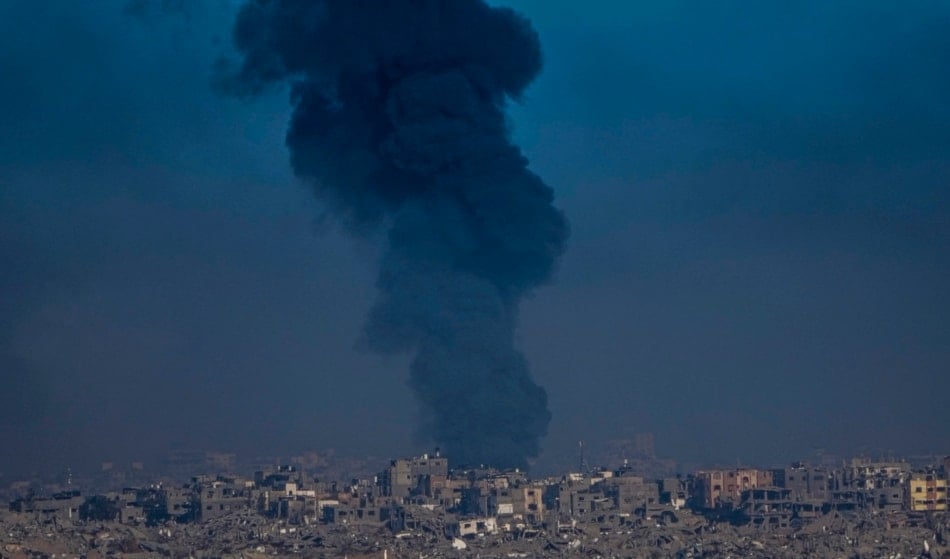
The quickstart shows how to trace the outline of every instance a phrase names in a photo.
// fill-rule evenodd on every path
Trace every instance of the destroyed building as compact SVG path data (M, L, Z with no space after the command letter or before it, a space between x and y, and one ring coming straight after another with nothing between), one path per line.
M737 469L733 470L708 470L697 472L694 476L694 489L693 502L697 507L707 509L731 508L739 504L743 491L762 487L771 487L773 483L773 476L771 471L767 470L745 469Z
M378 481L384 495L398 499L407 497L414 493L431 494L433 490L443 486L448 475L448 461L437 452L435 456L424 455L414 458L393 460L389 467L379 474Z
M136 552L188 557L197 546L223 556L242 550L243 555L374 556L389 550L392 557L413 556L424 549L439 557L472 549L485 556L544 556L553 554L603 556L701 556L704 552L768 558L775 549L792 549L785 556L814 556L819 547L830 557L880 554L889 549L907 554L924 541L930 550L946 551L950 530L946 505L947 482L944 463L916 470L904 462L852 461L837 468L797 463L767 470L748 468L704 470L685 476L650 479L628 467L595 469L542 479L530 479L524 471L483 468L452 470L446 457L429 455L392 461L377 477L340 482L322 481L291 466L269 466L246 478L232 474L198 475L179 485L156 484L84 497L75 489L46 496L24 495L9 503L8 523L38 526L34 531L8 528L3 550L13 558L25 550L52 550L38 527L53 526L64 534L84 534L56 549L80 555L91 546L114 553Z

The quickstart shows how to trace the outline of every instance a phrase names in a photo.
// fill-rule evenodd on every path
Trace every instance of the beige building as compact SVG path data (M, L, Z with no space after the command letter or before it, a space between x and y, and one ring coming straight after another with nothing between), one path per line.
M907 495L907 508L912 511L948 511L947 491L948 485L946 476L941 476L934 472L911 474L908 484Z

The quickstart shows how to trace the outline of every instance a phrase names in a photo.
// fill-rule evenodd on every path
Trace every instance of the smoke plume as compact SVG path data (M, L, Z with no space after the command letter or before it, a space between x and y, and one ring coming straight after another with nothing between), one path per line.
M550 418L545 391L533 381L524 356L513 346L519 305L524 296L549 278L569 234L564 216L552 206L553 191L527 168L527 160L508 138L504 109L510 98L516 101L541 68L540 43L528 20L509 9L489 6L481 0L251 0L241 8L234 27L234 41L243 61L221 80L232 94L252 95L275 83L290 82L294 110L287 137L294 172L312 184L317 196L355 233L383 230L387 241L377 283L379 294L365 325L365 343L379 353L412 352L410 383L422 406L422 435L445 448L456 463L524 467L537 452Z

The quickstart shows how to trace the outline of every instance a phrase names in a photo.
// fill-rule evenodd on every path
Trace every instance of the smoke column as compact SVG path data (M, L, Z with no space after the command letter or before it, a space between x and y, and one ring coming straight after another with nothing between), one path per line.
M422 406L422 436L443 446L456 463L524 467L537 452L550 419L545 391L532 380L525 358L513 345L521 298L548 279L569 235L566 219L552 204L552 190L527 168L527 160L509 140L504 111L507 101L518 98L542 67L538 37L527 20L510 9L490 7L481 0L251 0L241 8L234 27L234 42L243 60L221 82L231 94L252 95L275 83L289 82L294 110L286 139L294 172L312 184L315 192L352 232L383 231L387 239L377 282L379 293L365 325L365 345L379 353L412 352L410 384Z

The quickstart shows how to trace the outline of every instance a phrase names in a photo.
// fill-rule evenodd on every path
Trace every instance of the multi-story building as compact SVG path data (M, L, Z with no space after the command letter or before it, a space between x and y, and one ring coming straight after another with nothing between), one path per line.
M906 504L909 511L948 511L947 493L948 485L947 478L935 472L911 473L907 486L907 497Z
M643 509L659 503L659 486L655 481L645 480L642 476L623 475L622 471L605 482L604 492L613 499L614 505L622 512L631 513L638 509Z
M542 485L532 484L521 488L523 492L523 507L522 514L525 521L531 524L540 524L544 519L545 512L543 498L546 487Z
M401 499L409 496L413 491L422 490L427 486L443 484L448 474L448 460L437 453L434 457L427 454L418 457L393 460L389 468L380 473L377 478L383 495Z
M48 498L38 498L18 499L10 504L10 511L22 513L33 513L39 516L49 518L55 517L66 520L79 519L79 508L85 501L78 490L70 490L57 493Z
M702 508L711 509L736 505L740 500L742 492L752 489L769 487L773 486L773 476L771 471L751 469L737 469L735 470L712 470L696 472L695 481L695 496L697 505Z
M830 491L831 475L823 468L810 466L798 463L786 468L772 470L773 482L776 487L787 489L790 491L789 495L792 500L798 502L827 502L830 498Z
M904 508L906 483L912 469L907 461L876 461L866 458L856 458L851 460L850 465L835 476L832 482L833 490L833 499L836 507L857 506L861 508L885 511L895 511Z
M194 485L200 505L200 517L203 521L223 516L235 511L249 509L252 505L249 488L243 480L220 476L213 478L203 476L195 478Z

